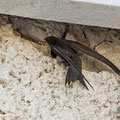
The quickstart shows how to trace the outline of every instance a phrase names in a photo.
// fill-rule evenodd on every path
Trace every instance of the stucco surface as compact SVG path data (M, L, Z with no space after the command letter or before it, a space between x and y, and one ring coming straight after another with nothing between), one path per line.
M0 31L0 120L27 120L25 119L33 120L49 120L47 119L65 120L69 119L74 120L79 120L79 118L82 120L88 119L91 120L95 119L96 120L102 119L103 120L117 119L117 109L120 104L120 84L119 80L120 80L119 76L114 73L110 73L105 71L97 73L93 72L89 72L84 70L83 73L92 85L94 87L94 91L92 90L88 91L79 84L79 82L75 82L74 84L69 87L64 85L67 69L64 65L59 63L56 59L51 58L49 53L49 49L47 45L38 45L27 40L21 38L21 37L14 34L9 24L5 26L1 26Z

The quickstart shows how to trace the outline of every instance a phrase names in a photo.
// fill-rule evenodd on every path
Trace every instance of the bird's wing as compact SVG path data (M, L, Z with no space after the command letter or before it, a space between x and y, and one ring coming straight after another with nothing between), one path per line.
M74 63L76 62L71 59L74 57L75 57L73 53L72 55L71 51L70 53L69 50L65 49L65 48L58 44L59 45L55 44L50 44L50 41L49 43L53 51L58 54L58 55L66 60L70 65L68 76L71 72L71 70L75 72L75 71L78 72L79 76L79 80L80 79L82 84L87 88L86 84L84 84L86 80L86 82L91 86L92 90L93 88L82 73L81 74L81 69ZM72 76L68 77L68 78L72 78L70 77ZM77 56L76 59L77 61Z
M120 75L120 71L113 63L103 56L95 51L85 46L80 43L74 42L75 41L70 41L66 40L71 47L73 49L77 51L81 51L83 53L95 58L100 61L104 63L110 67L112 69L118 74Z
M88 91L88 88L84 80L83 79L83 78L78 72L71 64L68 69L67 76L66 77L65 86L68 82L68 85L72 82L76 81L74 80L79 80L83 85L84 86L85 86ZM80 58L78 56L77 58L75 57L73 58L72 59L72 60L79 69L82 74L82 62Z

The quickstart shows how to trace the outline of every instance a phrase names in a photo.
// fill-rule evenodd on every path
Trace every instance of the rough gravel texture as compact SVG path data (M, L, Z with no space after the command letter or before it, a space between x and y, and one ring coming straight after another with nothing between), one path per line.
M65 84L65 77L67 72L67 68L63 64L58 62L57 60L50 57L48 53L47 45L37 45L33 43L21 38L20 36L16 36L11 29L10 25L1 26L0 31L0 120L43 120L103 120L117 120L117 109L120 104L120 77L114 73L110 73L106 71L100 72L101 73L90 72L83 70L83 73L89 81L95 90L87 91L79 82L75 82L73 85L65 87L64 82Z

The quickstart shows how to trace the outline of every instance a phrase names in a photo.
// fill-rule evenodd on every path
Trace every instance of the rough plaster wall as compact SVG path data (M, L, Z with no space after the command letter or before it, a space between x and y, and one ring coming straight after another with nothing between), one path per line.
M117 109L120 104L120 85L118 81L120 80L119 76L114 73L104 72L97 73L85 71L82 72L93 86L95 90L88 91L79 84L79 82L75 82L74 84L69 87L64 86L67 69L64 65L59 63L56 59L51 58L48 53L48 48L43 45L34 44L34 43L27 40L23 39L19 36L14 34L12 29L10 25L0 26L0 120L27 120L25 119L33 120L69 120L67 119L74 120L101 120L117 120Z
M85 45L97 51L114 63L119 69L120 67L120 30L111 29L95 27L78 25L61 23L54 22L50 21L36 20L21 18L12 17L10 18L12 26L12 27L20 33L21 33L22 37L24 37L30 40L31 39L37 43L40 43L45 40L44 39L45 37L53 35L53 36L57 36L59 39L62 36L65 30L66 29L70 30L69 31L67 35L66 39L80 42ZM104 70L110 70L109 68L100 62L87 56L83 55L82 59L83 63L83 68L90 71L96 71L98 72Z

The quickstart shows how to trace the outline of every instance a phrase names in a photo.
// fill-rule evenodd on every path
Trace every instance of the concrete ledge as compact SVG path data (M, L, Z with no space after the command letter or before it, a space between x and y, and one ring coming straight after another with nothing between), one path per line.
M109 2L106 0L28 0L20 0L22 1L16 0L11 0L13 1L5 0L1 0L0 9L0 13L3 14L7 14L21 16L38 19L50 20L55 21L65 22L69 23L82 24L86 25L97 26L113 28L120 28L120 1L118 0L109 0Z

